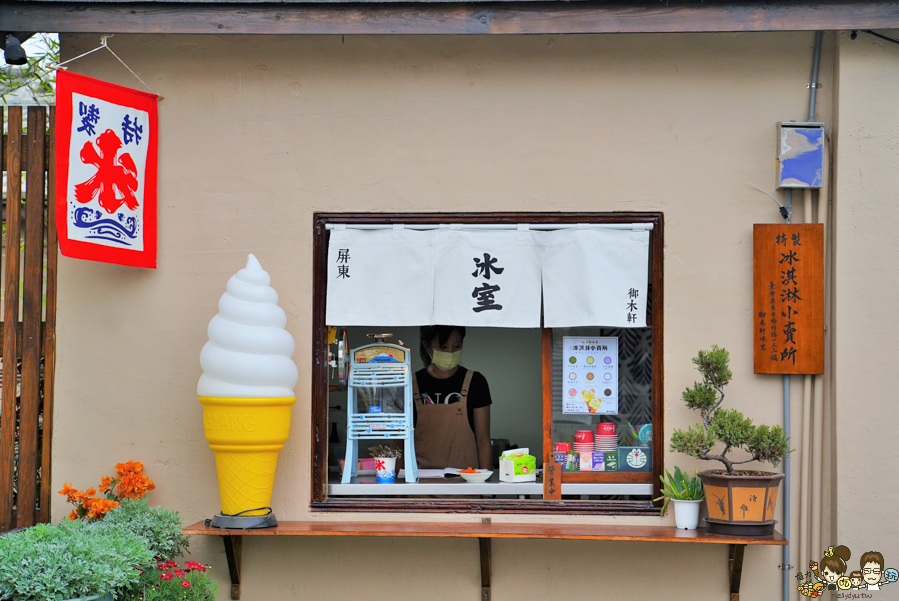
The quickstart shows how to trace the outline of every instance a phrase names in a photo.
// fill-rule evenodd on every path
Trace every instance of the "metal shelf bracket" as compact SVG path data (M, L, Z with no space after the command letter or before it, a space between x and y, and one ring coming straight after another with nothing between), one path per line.
M739 601L739 595L743 563L745 544L729 544L729 551L728 568L730 588L730 601Z
M239 600L241 597L241 583L240 578L242 551L242 536L222 535L231 583L231 600Z

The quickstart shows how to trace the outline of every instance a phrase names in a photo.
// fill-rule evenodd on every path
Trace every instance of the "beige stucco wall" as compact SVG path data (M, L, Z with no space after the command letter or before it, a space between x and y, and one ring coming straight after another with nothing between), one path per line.
M892 317L899 294L899 247L894 226L899 222L899 105L899 65L896 46L862 33L853 42L847 33L839 38L837 67L839 106L834 204L834 224L836 233L834 320L835 353L834 370L836 416L833 434L836 443L828 451L833 455L836 467L834 480L836 538L854 552L849 567L859 569L858 559L864 551L880 551L884 556L888 567L896 567L899 560L899 528L892 512L899 490L899 480L890 468L898 457L895 426L899 421L899 407L895 401L897 343L899 328ZM885 594L899 595L895 590Z
M177 510L191 523L219 509L213 456L205 443L195 389L205 329L227 280L253 252L270 273L298 347L295 356L300 372L291 438L281 455L273 503L281 519L375 519L383 516L309 513L311 261L311 222L313 211L663 211L665 215L665 436L696 419L679 401L679 392L696 378L689 358L714 343L730 349L735 376L727 398L759 423L781 421L781 378L752 375L752 224L779 221L776 204L746 184L772 189L775 122L805 119L812 33L754 34L463 37L115 36L109 43L165 100L159 104L159 269L151 271L60 258L59 272L58 357L53 483L93 484L119 460L142 459L158 487L151 500ZM244 599L336 598L477 599L479 591L476 544L470 540L248 539L244 549ZM721 599L726 595L726 546L497 540L494 544L494 599L573 598L605 588L638 598ZM742 599L770 599L780 595L780 548L757 547L746 549ZM124 85L140 86L110 54L96 53L73 64L73 70ZM832 123L833 55L829 38L823 58L818 117ZM213 563L225 598L227 570L219 541L194 539L195 558ZM872 412L891 406L885 390L874 377L855 402ZM570 522L673 524L672 518L577 517ZM97 36L63 36L64 54L71 57L97 46ZM884 227L872 212L864 217L871 249ZM887 442L890 430L858 415L852 436L877 426ZM422 515L402 519L478 521L477 515ZM862 381L871 368L860 355L846 379ZM861 444L848 448L848 470L865 463ZM673 454L665 462L692 470L701 463ZM855 99L863 105L873 84L860 78ZM864 343L849 323L842 330L860 352ZM55 519L68 513L60 497L52 505ZM543 517L494 516L494 520L549 520ZM884 464L881 473L895 494L895 481ZM881 349L892 349L884 328ZM849 271L866 264L861 254ZM876 54L887 69L888 54Z

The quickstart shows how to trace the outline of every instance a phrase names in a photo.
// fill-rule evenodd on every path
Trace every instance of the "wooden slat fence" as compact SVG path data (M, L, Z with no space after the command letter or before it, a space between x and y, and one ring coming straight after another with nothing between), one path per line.
M10 107L0 113L4 127L1 162L3 175L3 228L2 291L2 370L0 410L0 532L48 521L51 490L50 466L52 433L53 382L55 366L55 331L57 242L55 224L55 150L54 129L55 109L43 107L28 107L25 122L22 107Z

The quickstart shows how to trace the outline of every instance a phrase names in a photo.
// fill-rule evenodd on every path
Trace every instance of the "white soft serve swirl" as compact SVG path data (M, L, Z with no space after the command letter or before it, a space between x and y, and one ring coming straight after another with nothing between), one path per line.
M298 370L291 358L296 347L291 334L285 330L286 314L277 304L279 294L269 286L271 279L253 254L249 254L246 267L229 279L226 291L219 300L219 312L210 322L207 330L209 339L201 351L200 358L203 374L198 381L197 392L199 396L214 397L274 398L295 396L293 389L298 379Z

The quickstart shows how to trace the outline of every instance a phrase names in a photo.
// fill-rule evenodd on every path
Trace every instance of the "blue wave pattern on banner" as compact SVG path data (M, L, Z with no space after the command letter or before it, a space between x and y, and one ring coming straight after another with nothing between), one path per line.
M103 240L127 246L132 246L132 241L136 239L137 223L134 217L125 218L122 212L117 214L118 221L114 219L103 219L103 214L87 207L81 207L74 211L73 225L80 228L88 229L89 234L86 238Z

